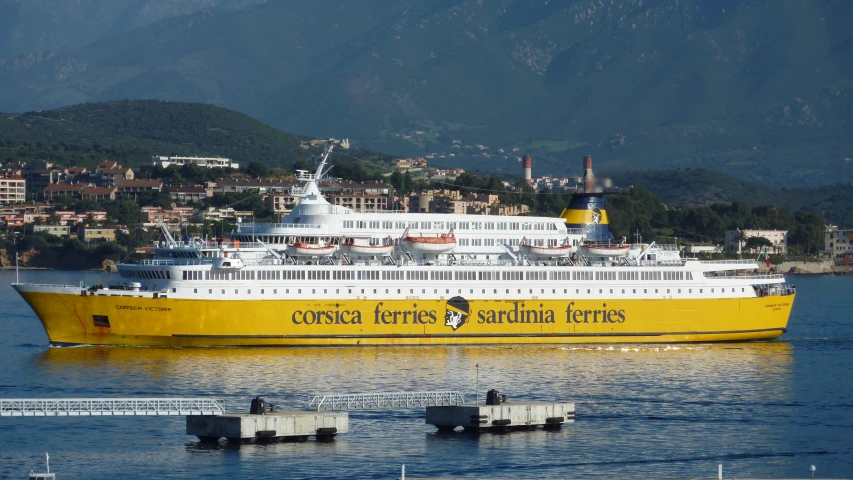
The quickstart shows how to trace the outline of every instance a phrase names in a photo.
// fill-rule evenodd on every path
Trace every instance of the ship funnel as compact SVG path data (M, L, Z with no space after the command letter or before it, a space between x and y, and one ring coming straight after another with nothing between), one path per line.
M612 240L613 236L609 228L609 220L605 206L604 194L595 190L595 181L592 169L592 157L588 155L583 158L584 175L583 180L583 191L574 194L568 206L560 216L565 222L568 229L580 229L584 236L585 240L594 241L607 241Z
M564 219L567 229L580 229L585 239L589 241L604 242L612 240L613 236L609 228L609 220L605 206L604 194L600 193L574 193L569 205L562 213L560 218Z

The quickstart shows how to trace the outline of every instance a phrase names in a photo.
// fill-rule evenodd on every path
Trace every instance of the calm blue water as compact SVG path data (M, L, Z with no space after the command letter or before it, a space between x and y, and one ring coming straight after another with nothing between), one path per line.
M15 271L0 272L0 397L141 396L213 396L226 398L230 408L246 410L252 396L259 394L279 404L303 408L312 394L445 389L474 390L475 364L480 363L480 389L496 388L516 399L577 401L577 421L558 432L519 432L503 435L438 435L424 421L423 409L353 412L350 417L350 432L331 443L316 442L207 447L184 434L184 417L28 418L0 418L0 478L21 478L32 469L43 470L45 450L61 480L100 478L395 478L404 462L411 477L565 478L569 477L716 478L717 464L723 463L725 477L809 477L808 465L817 465L817 477L853 477L853 323L851 319L853 277L794 277L799 290L788 332L778 341L762 343L594 347L461 347L294 349L256 348L173 349L112 347L47 348L45 334L33 313L10 287ZM110 277L92 273L21 271L21 281L40 283L109 283Z

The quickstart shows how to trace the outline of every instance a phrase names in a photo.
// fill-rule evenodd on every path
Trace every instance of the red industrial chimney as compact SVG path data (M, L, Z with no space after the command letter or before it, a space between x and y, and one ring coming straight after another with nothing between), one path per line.
M595 189L595 183L594 176L592 168L592 159L590 155L586 155L583 160L584 178L583 176L584 189L585 193L593 193Z
M532 185L532 160L529 155L525 155L522 160L523 168L523 176L524 180L528 185Z

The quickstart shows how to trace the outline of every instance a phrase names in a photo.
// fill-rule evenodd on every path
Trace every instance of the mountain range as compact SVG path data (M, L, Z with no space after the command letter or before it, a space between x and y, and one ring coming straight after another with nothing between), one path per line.
M214 8L237 10L250 6L262 4L268 0L86 0L65 1L44 0L6 0L0 3L0 58L7 58L42 50L79 48L114 34L138 28L164 19Z
M853 28L853 3L846 0L403 0L242 1L236 9L222 9L226 2L195 0L183 16L177 2L121 0L127 5L165 4L168 15L135 15L133 22L116 22L109 34L82 39L81 35L45 50L44 42L29 42L34 49L0 60L0 110L17 112L58 107L76 103L141 98L209 103L243 112L283 130L319 137L350 137L351 143L395 154L432 155L433 163L516 172L520 154L533 154L535 174L574 174L578 157L593 154L600 173L678 168L705 168L774 186L798 187L853 182ZM22 16L5 19L15 27ZM111 4L92 0L72 4Z

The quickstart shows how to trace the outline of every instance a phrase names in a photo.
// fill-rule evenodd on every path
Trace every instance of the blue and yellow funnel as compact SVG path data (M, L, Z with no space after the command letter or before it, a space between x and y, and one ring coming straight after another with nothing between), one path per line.
M569 205L560 216L565 221L567 229L581 229L586 241L605 241L612 240L613 236L609 228L609 221L605 206L604 195L600 193L574 193Z

